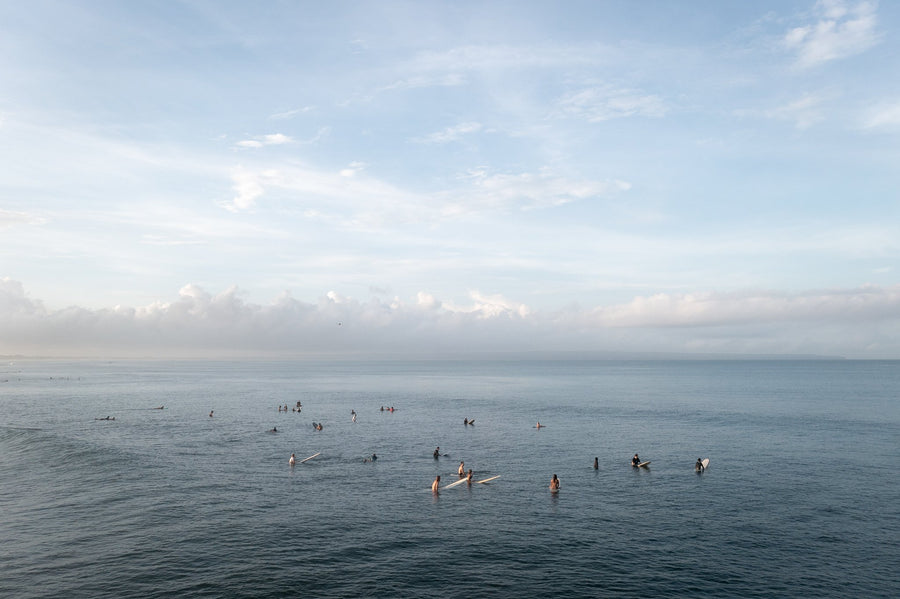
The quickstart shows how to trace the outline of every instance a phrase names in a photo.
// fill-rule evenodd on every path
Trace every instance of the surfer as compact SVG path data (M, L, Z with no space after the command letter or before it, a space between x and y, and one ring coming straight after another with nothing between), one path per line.
M535 428L539 428L538 429L542 427L543 425L538 421Z
M466 479L467 481L467 486L471 486L473 481L473 470L469 469L467 473Z
M274 428L269 431L270 432L275 433L279 432L277 430L277 427L272 427Z
M294 466L296 461L295 459L295 455L293 452L290 457L289 462L290 466Z
M698 458L695 464L695 471L699 472L703 472L704 470L705 469L701 459L699 458Z
M464 463L465 462L461 461L458 470L458 476L462 477L465 476L465 472Z
M641 462L641 461L637 453L636 453L632 459L631 463L633 467L637 467Z
M212 409L209 414L209 417L213 417L213 415L214 411Z
M598 470L599 466L597 457L595 457L593 465L593 469Z
M432 492L436 494L437 493L438 493L440 481L440 477L438 474L435 479L432 485Z
M438 445L435 450L433 454L434 459L438 459L440 456L440 449Z
M464 418L464 425L468 425L469 422L467 418L468 417Z
M560 487L560 482L556 474L553 474L549 487L551 491L558 491Z

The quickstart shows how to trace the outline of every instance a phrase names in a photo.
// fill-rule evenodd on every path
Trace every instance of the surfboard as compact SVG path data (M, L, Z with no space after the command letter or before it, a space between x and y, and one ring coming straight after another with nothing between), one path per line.
M648 461L646 461L638 464L637 467L646 468L652 462Z
M480 483L486 483L494 480L501 477L498 475L489 478L477 481L475 482Z
M709 466L709 458L706 458L702 460L701 463L703 465L703 469L706 470Z
M320 455L322 453L320 452L317 453L302 460L300 460L300 463L303 463L316 457Z
M464 478L460 480L450 484L444 486L442 489L448 489L456 486L466 482L467 480L468 479Z

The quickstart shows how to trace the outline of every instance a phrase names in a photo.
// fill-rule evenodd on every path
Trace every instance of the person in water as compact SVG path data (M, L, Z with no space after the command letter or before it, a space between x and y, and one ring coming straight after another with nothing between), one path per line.
M277 432L277 427L273 427L270 432L277 433L278 431Z
M636 453L632 459L632 464L635 468L636 467L641 463L641 461L637 453Z
M599 466L597 457L595 457L593 467L596 470L598 470Z
M473 482L473 470L469 469L466 476L467 484L467 486L471 486Z
M542 427L543 425L538 421L535 428L539 428L538 429Z
M295 459L295 455L293 452L290 457L289 462L290 466L294 466L296 461Z
M560 482L556 474L553 474L549 487L551 491L555 491L559 490L560 486Z
M698 458L695 464L695 470L698 472L703 472L704 470L705 469L701 459L699 458Z
M469 422L467 418L468 417L464 418L464 425L468 425Z
M434 459L438 459L440 456L440 449L438 445L435 450L433 454Z
M440 477L438 474L435 479L432 485L432 492L434 493L438 493L439 489L440 481Z
M458 468L458 475L462 478L465 474L464 462L462 460Z
M214 411L212 409L209 414L209 417L213 417L213 415Z

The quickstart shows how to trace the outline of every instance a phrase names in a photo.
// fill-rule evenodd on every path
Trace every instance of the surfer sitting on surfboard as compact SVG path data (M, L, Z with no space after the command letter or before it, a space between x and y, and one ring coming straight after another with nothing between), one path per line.
M558 491L560 487L560 482L556 474L553 474L549 487L551 491Z
M632 466L637 467L641 462L641 461L637 453L636 453L632 459Z
M701 459L699 458L698 458L695 464L695 471L699 472L703 472L704 470L704 466Z

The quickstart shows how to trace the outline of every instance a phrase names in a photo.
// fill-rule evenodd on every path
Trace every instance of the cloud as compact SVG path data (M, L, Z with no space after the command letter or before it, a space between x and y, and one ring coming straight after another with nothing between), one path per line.
M293 142L293 139L288 136L279 133L260 136L253 139L238 141L235 145L240 148L249 148L253 149L260 148L271 145L281 145Z
M822 102L821 98L811 95L807 95L799 99L766 112L764 116L779 120L785 120L793 122L798 129L805 129L822 120L823 117L819 108Z
M620 118L636 116L658 118L665 116L668 110L666 105L660 97L652 94L646 94L634 89L621 89L605 86L590 88L563 96L556 102L556 109L557 113L584 119L590 122L600 122Z
M888 130L900 127L900 102L890 104L883 104L872 109L867 113L863 120L862 126L866 129L884 129Z
M475 122L468 122L445 128L444 130L430 134L418 140L422 143L437 144L442 144L457 141L462 137L467 134L478 132L482 129L482 124Z
M235 195L230 203L223 204L228 211L236 212L249 210L255 207L256 200L265 193L261 180L261 175L256 173L245 170L239 167L232 174L233 188Z
M818 19L815 23L791 29L783 38L783 43L786 48L796 53L798 66L805 68L860 54L880 42L882 36L876 30L877 22L875 4L870 2L860 2L852 6L841 0L820 0L816 5L814 11Z
M25 212L9 211L0 209L0 229L12 227L12 226L24 224L29 225L40 225L45 223L47 221L42 217Z
M90 310L74 306L50 311L39 300L29 299L21 282L0 278L0 353L46 355L141 355L217 356L238 355L389 355L425 356L446 353L549 351L679 351L711 351L783 353L835 353L864 357L900 357L900 287L868 287L789 294L773 292L662 294L637 297L627 303L583 309L572 307L555 311L533 311L521 302L473 291L465 304L446 301L422 290L409 303L395 297L389 304L375 298L364 302L331 290L315 302L299 301L286 292L265 305L248 302L236 286L214 295L194 284L185 285L172 302L155 302L146 306Z
M298 115L307 113L315 110L315 106L305 106L300 108L288 110L283 112L276 113L269 116L270 119L275 120L281 120L290 119Z

